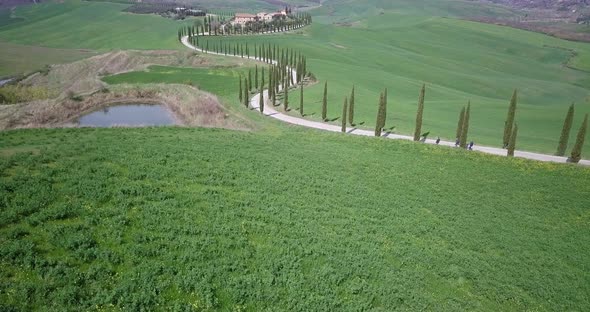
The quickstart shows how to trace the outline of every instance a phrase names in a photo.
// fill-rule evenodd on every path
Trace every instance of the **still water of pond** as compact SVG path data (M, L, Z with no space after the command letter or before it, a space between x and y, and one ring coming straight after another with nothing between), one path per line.
M173 125L175 122L169 111L161 105L129 104L131 105L123 105L111 106L98 111L93 112L83 116L78 119L79 126L101 127L122 126L152 126Z

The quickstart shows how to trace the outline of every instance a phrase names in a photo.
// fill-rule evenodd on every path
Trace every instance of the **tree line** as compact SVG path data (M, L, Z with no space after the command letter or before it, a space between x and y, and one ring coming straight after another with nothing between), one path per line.
M306 13L298 13L289 16L285 19L281 18L270 21L251 21L243 25L238 23L234 24L226 20L225 16L214 16L208 15L202 21L198 20L194 24L181 27L178 31L178 41L184 36L194 37L203 36L219 36L242 35L268 33L272 33L288 31L303 27L312 23L312 18L310 14Z

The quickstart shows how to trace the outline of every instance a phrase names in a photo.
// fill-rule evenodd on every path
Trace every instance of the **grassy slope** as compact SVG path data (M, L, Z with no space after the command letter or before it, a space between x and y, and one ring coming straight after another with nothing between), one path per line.
M32 6L18 7L15 12L15 16L25 20L0 27L0 39L21 44L51 47L70 48L79 48L103 50L116 49L168 49L179 48L174 35L180 26L191 22L165 19L155 15L139 15L120 12L129 5L100 2L83 2L76 0L67 0L62 3L44 3Z
M28 310L37 307L77 310L112 305L133 310L192 305L201 308L292 311L392 309L423 310L549 310L589 310L590 243L588 210L590 169L508 159L407 142L352 137L291 128L270 133L253 133L198 129L146 129L70 129L9 131L0 143L0 184L3 208L0 212L0 305L13 305Z
M40 47L26 46L8 43L0 42L0 77L5 76L18 74L40 69L46 65L72 62L83 58L95 55L93 52L85 50L61 49L46 48Z

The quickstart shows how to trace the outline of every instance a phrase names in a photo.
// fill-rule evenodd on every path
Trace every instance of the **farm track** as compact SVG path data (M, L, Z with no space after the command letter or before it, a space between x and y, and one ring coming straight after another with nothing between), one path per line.
M337 132L341 132L341 126L312 121L292 116L279 112L272 106L268 106L268 101L264 101L265 105L263 114L281 121L292 124L325 131ZM563 163L567 163L567 157L563 157L538 153L517 150L514 155L515 157L546 162ZM507 151L501 148L475 145L472 151L476 151L499 156L507 156ZM227 55L220 53L210 52L194 46L189 43L188 36L183 36L181 40L183 44L190 49L209 54L231 57L242 57L240 56ZM374 136L374 131L366 130L355 128L351 128L345 133L349 134L365 136ZM382 136L390 139L413 140L411 136L396 134L385 132ZM260 93L256 93L252 98L250 102L250 106L255 109L259 109ZM450 147L455 147L455 142L445 141L441 140L438 145ZM590 160L582 160L578 163L586 166L590 166ZM430 144L436 144L435 139L428 139L424 142ZM268 99L268 90L263 90L264 99ZM263 61L259 58L249 57L249 59ZM297 72L293 68L293 76L296 77ZM276 65L276 60L271 62Z

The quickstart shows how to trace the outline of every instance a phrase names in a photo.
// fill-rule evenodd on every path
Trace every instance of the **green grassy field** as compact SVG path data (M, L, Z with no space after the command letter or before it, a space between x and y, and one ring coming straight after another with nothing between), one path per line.
M27 45L60 48L107 50L116 49L172 49L179 48L175 36L178 29L181 25L193 23L190 19L183 21L176 21L155 15L141 15L122 12L129 5L105 2L90 2L75 0L67 0L57 3L51 2L28 6L17 7L13 14L19 21L0 27L0 40Z
M64 49L45 48L41 47L18 45L4 42L0 42L0 77L15 75L41 69L46 65L67 63L95 55L96 53L86 50Z
M229 68L179 68L163 66L150 66L147 71L137 72L132 72L114 75L103 78L104 81L110 84L115 84L128 83L133 84L156 83L171 83L190 84L196 86L200 89L220 96L224 98L233 100L237 98L239 83L239 77L247 77L249 69L252 71L252 77L254 77L254 68L241 67Z
M588 211L590 170L582 167L531 162L406 142L345 136L287 127L271 133L258 133L184 128L22 130L5 132L0 143L0 309L101 310L220 310L224 311L413 310L548 311L585 310L589 308L590 215Z

